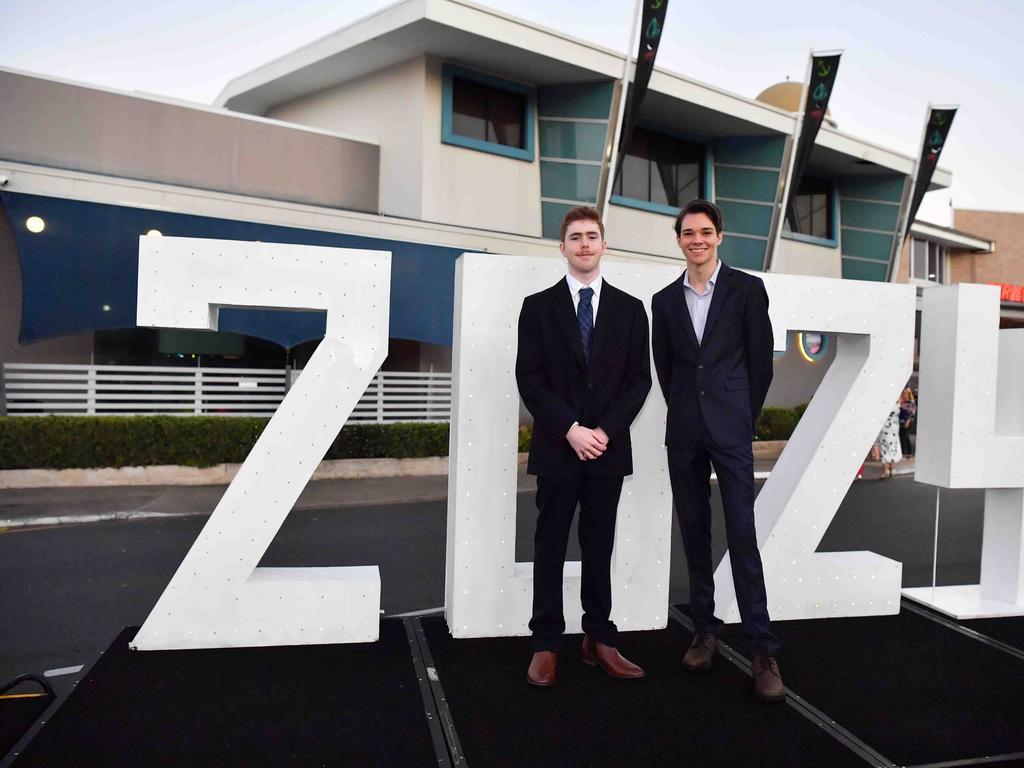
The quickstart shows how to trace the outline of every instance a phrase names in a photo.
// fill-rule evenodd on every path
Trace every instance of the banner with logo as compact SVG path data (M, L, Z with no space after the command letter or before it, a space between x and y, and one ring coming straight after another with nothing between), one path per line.
M833 89L842 52L831 52L820 54L813 54L807 86L801 128L795 152L793 169L788 190L787 206L791 205L795 197L815 143L816 137L823 122Z
M938 163L939 157L946 142L954 118L957 111L957 107L930 107L921 154L918 164L913 196L907 220L907 232L914 220Z
M631 91L625 107L615 171L612 177L613 183L620 169L640 112L641 105L645 97L664 27L668 4L668 0L644 0L642 11L640 38L636 67Z

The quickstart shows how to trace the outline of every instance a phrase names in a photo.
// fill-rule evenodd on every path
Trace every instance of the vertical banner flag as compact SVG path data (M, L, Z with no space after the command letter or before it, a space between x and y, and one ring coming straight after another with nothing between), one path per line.
M957 107L930 107L929 115L915 181L914 192L907 220L907 232L910 229L928 187L949 133L954 118L957 111Z
M807 84L802 123L794 158L794 163L788 192L787 207L793 204L804 171L813 149L818 132L824 119L838 70L841 52L812 54L809 80Z
M616 164L612 178L613 184L617 177L640 111L640 107L646 93L660 42L667 12L668 0L644 0L641 25L640 39L632 90L625 108L625 113L621 131Z

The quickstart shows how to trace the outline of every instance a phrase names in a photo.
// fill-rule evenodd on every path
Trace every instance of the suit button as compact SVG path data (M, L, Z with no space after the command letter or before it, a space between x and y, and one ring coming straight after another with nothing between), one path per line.
M699 364L697 367L698 367L698 370L702 370L704 369L704 365L703 364Z
M592 390L593 386L593 384L589 382L588 381L587 386L588 390Z
M700 392L700 396L704 396L705 393L704 390L701 390Z

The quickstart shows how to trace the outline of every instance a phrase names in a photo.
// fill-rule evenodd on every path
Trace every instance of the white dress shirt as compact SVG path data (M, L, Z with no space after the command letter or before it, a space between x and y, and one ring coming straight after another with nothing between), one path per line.
M589 287L593 289L593 294L591 298L591 305L593 313L593 324L596 326L600 293L603 281L600 275L591 282L589 286L584 284L572 275L567 273L566 280L570 290L574 307L574 312L578 313L579 301L580 300L579 293L582 288Z

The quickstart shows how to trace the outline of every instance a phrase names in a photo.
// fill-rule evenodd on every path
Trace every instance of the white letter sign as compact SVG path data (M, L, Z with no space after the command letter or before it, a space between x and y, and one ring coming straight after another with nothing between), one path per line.
M531 612L533 563L515 563L517 443L519 401L514 372L519 311L525 296L549 287L565 275L564 259L464 253L457 262L453 367L453 404L450 443L446 576L446 619L454 637L526 635ZM665 404L655 386L631 429L634 474L625 480L618 511L612 569L613 619L621 630L658 629L667 625L672 508L664 446ZM605 260L601 272L611 284L641 299L649 310L649 296L679 275L678 267ZM567 632L581 632L582 614L580 603L581 563L569 562L565 565L564 602Z
M293 245L142 236L139 256L138 325L216 330L219 307L234 307L327 310L326 334L301 375L278 408L132 644L142 650L359 642L377 640L379 628L380 585L378 567L260 568L258 562L387 354L391 258L389 253Z
M906 589L903 594L958 619L1024 615L1024 396L1021 384L1024 379L1024 329L999 329L999 287L961 284L924 290L922 324L916 481L944 488L986 488L980 584Z
M770 615L776 620L890 614L899 612L902 564L872 552L815 552L851 483L911 373L914 338L914 290L912 286L774 274L764 274L777 350L785 349L786 332L799 330L838 334L836 355L755 503L756 528L763 562ZM740 621L728 554L716 571L716 610L724 622Z

